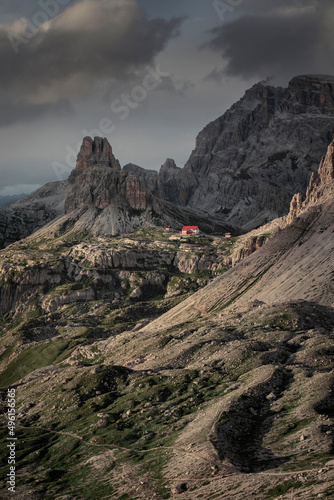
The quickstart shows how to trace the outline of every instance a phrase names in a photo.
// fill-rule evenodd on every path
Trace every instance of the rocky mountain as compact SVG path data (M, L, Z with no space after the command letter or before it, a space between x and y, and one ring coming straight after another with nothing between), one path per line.
M91 234L99 235L103 234L114 235L128 233L141 227L157 226L162 227L168 225L179 228L185 225L198 225L202 231L209 233L214 232L223 233L230 230L237 235L237 230L196 210L175 205L156 192L156 185L151 183L150 174L143 177L131 174L127 169L122 170L118 161L113 155L112 148L106 138L97 137L93 138L85 137L78 154L76 167L66 181L49 183L9 207L0 208L0 248L26 237L43 227L55 222L50 229L50 234L60 234L72 227L74 231L83 231L88 228ZM144 170L133 165L134 169Z
M90 137L85 137L77 157L76 170L82 171L90 168L97 165L110 167L116 170L121 170L120 164L113 155L112 148L106 138L96 137L93 139Z
M199 209L234 226L248 230L288 213L291 197L297 192L305 193L311 172L316 170L334 133L334 77L322 75L302 75L292 79L287 88L277 88L259 83L247 91L243 97L220 117L206 126L199 134L196 140L196 146L184 168L178 169L170 158L161 168L159 175L144 172L130 165L124 168L143 179L150 177L150 183L159 195L179 205Z
M146 170L134 164L128 164L122 170L107 139L85 137L79 152L76 167L67 182L51 183L11 206L0 209L0 247L5 246L32 233L65 213L64 226L75 225L80 231L85 225L93 228L94 234L116 234L133 230L143 225L184 224L200 224L204 231L232 231L236 234L250 230L287 213L292 195L297 192L305 195L310 173L315 170L334 132L334 77L320 75L306 75L293 78L286 89L256 84L222 116L205 127L196 139L196 146L184 168L178 168L173 159L167 159L159 172Z
M15 195L0 195L0 206L7 206L12 204L18 201L26 196L26 194L19 194Z
M178 228L185 224L196 224L205 232L219 231L223 232L233 230L230 226L217 223L211 219L207 219L205 215L195 210L177 206L153 193L150 188L150 182L144 177L133 175L127 170L121 170L119 163L115 158L107 139L85 137L79 153L76 167L72 172L68 180L70 188L65 203L65 216L58 222L59 231L68 230L72 224L74 230L84 230L88 228L91 233L97 235L105 234L112 235L127 233L142 227L157 226L162 227L168 225Z
M17 449L17 498L132 498L151 500L180 497L187 500L222 498L242 500L246 497L259 499L328 498L334 495L334 312L334 260L333 255L334 163L332 142L317 174L312 175L305 201L297 197L288 215L238 238L207 237L181 242L157 227L143 228L128 236L98 236L71 228L54 237L57 221L0 252L0 297L2 306L0 345L0 399L6 413L8 386L16 389L17 408L16 438L25 445ZM121 203L136 203L144 198L127 197L126 184L129 174L111 179L121 184ZM7 457L7 419L0 414L0 451ZM70 184L97 169L119 170L93 164L74 175ZM1 465L1 498L10 498L6 482L7 464ZM103 202L98 185L87 199L89 204ZM80 193L80 207L85 198Z
M334 140L328 147L326 156L322 158L318 173L312 173L305 201L301 202L301 194L295 195L292 200L289 213L279 231L266 244L230 271L207 287L199 297L195 295L188 300L189 310L186 300L180 307L181 316L186 316L187 320L196 315L198 310L241 310L251 304L253 300L271 304L280 301L289 301L297 299L314 301L319 304L334 307L334 280L333 239L332 234L334 230L333 212L334 208ZM170 313L173 317L162 318L164 324L180 323L177 308Z
M161 198L170 201L179 206L185 206L189 195L192 183L192 177L184 177L184 170L177 167L173 159L168 159L161 167L159 171L148 170L133 164L128 164L124 166L123 170L127 171L141 180L150 188L152 192L157 194Z
M314 205L316 205L319 200L324 200L326 196L331 197L333 188L334 170L333 166L334 164L334 143L332 142L329 146L326 154L321 161L317 174L313 172L306 192L306 196L304 202L301 193L295 194L291 201L289 214L287 220L290 225L297 220L300 214L309 209Z
M67 180L47 184L39 189L8 207L0 207L0 249L18 240L25 238L40 228L46 225L64 213L64 204L70 187Z

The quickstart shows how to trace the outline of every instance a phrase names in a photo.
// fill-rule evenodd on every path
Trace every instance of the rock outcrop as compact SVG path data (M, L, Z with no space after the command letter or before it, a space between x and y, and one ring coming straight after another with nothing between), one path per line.
M327 193L325 192L333 192L334 188L334 139L328 147L327 154L322 159L317 173L313 172L306 192L305 200L303 202L301 193L295 194L291 201L290 210L287 219L287 223L290 224L295 221L298 216L309 207L313 205Z
M176 204L202 211L231 225L247 231L288 213L290 201L294 193L300 192L305 196L310 173L316 170L334 132L334 77L319 75L306 75L293 78L287 88L277 88L259 83L247 90L244 96L218 119L208 124L199 134L196 140L196 146L184 168L179 170L172 161L168 159L158 174L144 174L151 178L157 193ZM131 172L137 176L139 170Z
M81 170L85 170L93 166L98 165L102 165L106 166L120 170L120 166L118 160L116 160L113 154L111 146L106 138L94 137L94 141L91 137L85 137L79 152L77 159L76 169Z
M266 241L266 237L264 235L260 235L258 236L254 236L248 239L242 247L238 248L234 254L233 253L232 262L233 266L237 263L243 260L250 255L260 248L264 245Z
M309 185L306 194L305 204L310 204L315 202L323 195L325 191L329 189L333 189L334 177L334 141L328 146L327 154L323 157L319 167L318 173L313 173L311 177Z
M230 226L223 226L211 219L206 219L204 215L186 207L179 207L167 200L166 194L159 189L157 172L146 171L135 165L129 165L121 171L118 161L113 157L111 147L106 139L95 137L94 140L85 137L77 159L77 166L72 172L68 180L70 188L65 204L65 214L67 218L62 221L63 226L67 229L74 225L77 230L88 230L95 234L107 234L114 235L130 232L140 227L169 225L178 228L184 225L195 223L205 232L223 232L233 230ZM179 170L171 159L166 169ZM175 181L171 180L170 185L166 185L166 191L172 192Z
M134 210L146 210L150 203L150 194L146 187L145 183L137 178L119 170L112 169L104 166L96 165L86 170L82 171L75 170L71 175L69 179L71 190L65 204L65 213L69 213L79 207L93 207L102 210L113 204L120 208L130 208Z
M303 203L303 201L301 193L296 193L291 200L289 213L287 217L287 223L290 224L299 214L302 209ZM312 173L312 177L311 178L316 174Z
M22 199L8 207L0 208L0 249L5 247L18 240L25 238L46 225L63 213L65 201L69 190L69 185L68 181L58 181L60 182L49 183Z
M69 178L70 191L65 203L65 214L71 214L79 210L79 218L84 226L92 228L97 218L100 219L95 232L101 232L113 234L130 231L144 224L143 215L148 215L147 211L152 208L152 196L144 181L125 171L121 171L118 160L113 155L111 146L106 138L97 137L93 139L85 137L78 155L76 168L72 172ZM73 215L77 223L77 213Z

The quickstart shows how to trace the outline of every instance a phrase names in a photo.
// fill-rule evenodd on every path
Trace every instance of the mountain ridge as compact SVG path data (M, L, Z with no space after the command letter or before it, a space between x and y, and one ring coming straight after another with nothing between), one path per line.
M18 415L17 436L25 445L17 455L18 498L62 498L75 495L79 500L99 496L162 500L180 495L186 500L220 498L228 499L295 497L310 499L332 496L334 492L334 370L334 302L333 218L334 208L334 143L330 144L317 174L311 176L307 198L298 212L293 205L291 214L239 238L205 237L174 241L163 228L143 227L132 235L109 236L93 234L89 225L103 209L100 186L89 193L88 207L79 196L78 207L28 237L1 250L0 275L1 312L0 359L0 398L5 407L8 387L16 389ZM77 180L101 171L119 181L128 179L128 174L96 163L74 175L68 184L69 193ZM7 419L0 414L0 450L6 456ZM4 479L0 482L2 498L11 498ZM77 216L82 225L81 231L67 221ZM241 261L233 263L234 250ZM126 203L126 193L118 202Z
M204 230L218 231L246 232L287 213L292 195L298 192L305 196L310 173L316 169L334 132L334 78L326 75L303 75L292 78L287 89L271 87L260 83L247 90L244 96L220 117L207 125L197 136L195 148L185 166L181 170L171 158L167 159L158 172L145 170L135 164L129 164L121 168L107 139L85 137L78 154L77 167L68 180L49 184L45 188L48 192L44 197L42 188L10 206L0 209L0 243L2 247L30 234L59 217L76 210L76 224L80 215L79 205L90 208L90 215L85 220L99 230L113 233L130 231L144 224L196 224L199 219ZM102 205L107 210L105 219L98 211ZM117 184L122 193L114 193L113 183ZM57 201L56 206L50 191L54 188ZM89 172L92 168L97 176L93 179ZM102 176L105 182L98 182L98 176ZM101 202L92 199L93 193ZM80 185L80 174L85 184ZM92 193L89 182L95 186ZM144 206L151 207L149 212ZM29 211L29 202L33 208Z
M179 205L199 209L224 222L247 231L288 213L291 198L297 191L305 194L311 172L316 170L334 133L334 77L322 75L302 75L293 78L286 89L273 87L259 83L246 91L244 96L220 117L210 123L197 135L195 147L184 167L179 169L169 161L161 167L159 175L151 174L151 182L157 193ZM131 173L143 176L144 172L134 169ZM171 194L170 185L174 186Z
M308 189L308 197L296 210L295 199L300 200L300 194L293 197L289 213L284 220L283 228L261 248L199 292L147 327L156 329L167 323L171 325L180 322L182 317L186 317L186 321L197 316L199 312L225 310L230 311L234 308L245 309L254 301L271 304L278 300L282 301L297 300L312 300L323 305L334 307L334 286L333 282L334 264L332 257L332 234L334 227L332 214L334 210L334 141L332 141L326 154L321 161L317 174L312 174ZM319 283L317 287L311 286L312 280ZM298 274L302 277L300 281L295 280ZM321 273L321 281L316 277Z

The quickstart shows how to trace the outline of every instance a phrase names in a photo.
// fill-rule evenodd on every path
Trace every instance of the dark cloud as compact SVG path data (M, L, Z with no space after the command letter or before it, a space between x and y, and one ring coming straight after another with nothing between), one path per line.
M149 20L144 11L135 0L79 0L57 16L51 18L39 7L30 19L20 19L11 24L0 24L0 64L3 69L0 78L0 92L6 95L15 111L14 115L18 118L22 109L22 117L27 116L30 109L32 117L57 108L58 100L85 95L92 91L97 83L108 78L123 81L133 78L139 70L152 63L156 55L163 50L169 40L177 35L182 20L178 18L167 20L157 18ZM38 27L38 20L46 21Z
M306 0L286 1L278 0L271 2L264 0L249 0L240 6L240 11L236 7L235 17L227 23L211 30L211 40L204 46L220 53L226 62L223 72L219 69L207 77L217 80L223 73L244 78L256 77L263 78L270 74L275 74L275 80L283 81L299 73L325 73L329 71L334 71L334 39L332 29L334 17L333 3L326 0L320 1Z
M217 83L221 83L223 80L225 76L224 69L222 68L215 67L210 73L205 76L203 80L206 81L212 81Z
M16 0L3 0L0 6L0 15L7 15L9 14L14 15L20 14L20 11L22 16L22 9L24 9L24 4L23 2L20 3ZM26 2L25 2L26 5L28 3Z
M46 115L52 115L58 117L63 117L72 114L74 110L69 100L65 99L60 99L55 102L50 103L32 104L17 100L19 101L5 100L0 98L0 107L1 111L0 118L0 128L2 128L13 125L19 121L22 123L41 118Z

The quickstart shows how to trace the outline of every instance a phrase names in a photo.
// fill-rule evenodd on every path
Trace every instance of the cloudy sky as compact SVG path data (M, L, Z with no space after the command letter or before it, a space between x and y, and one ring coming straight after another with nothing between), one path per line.
M334 5L332 0L2 0L0 7L0 173L0 195L28 192L47 182L66 178L75 164L75 157L84 136L106 135L122 165L131 162L157 171L167 157L174 158L178 166L183 166L195 145L195 137L206 124L219 116L255 83L265 80L271 85L285 86L294 75L309 73L334 74Z

